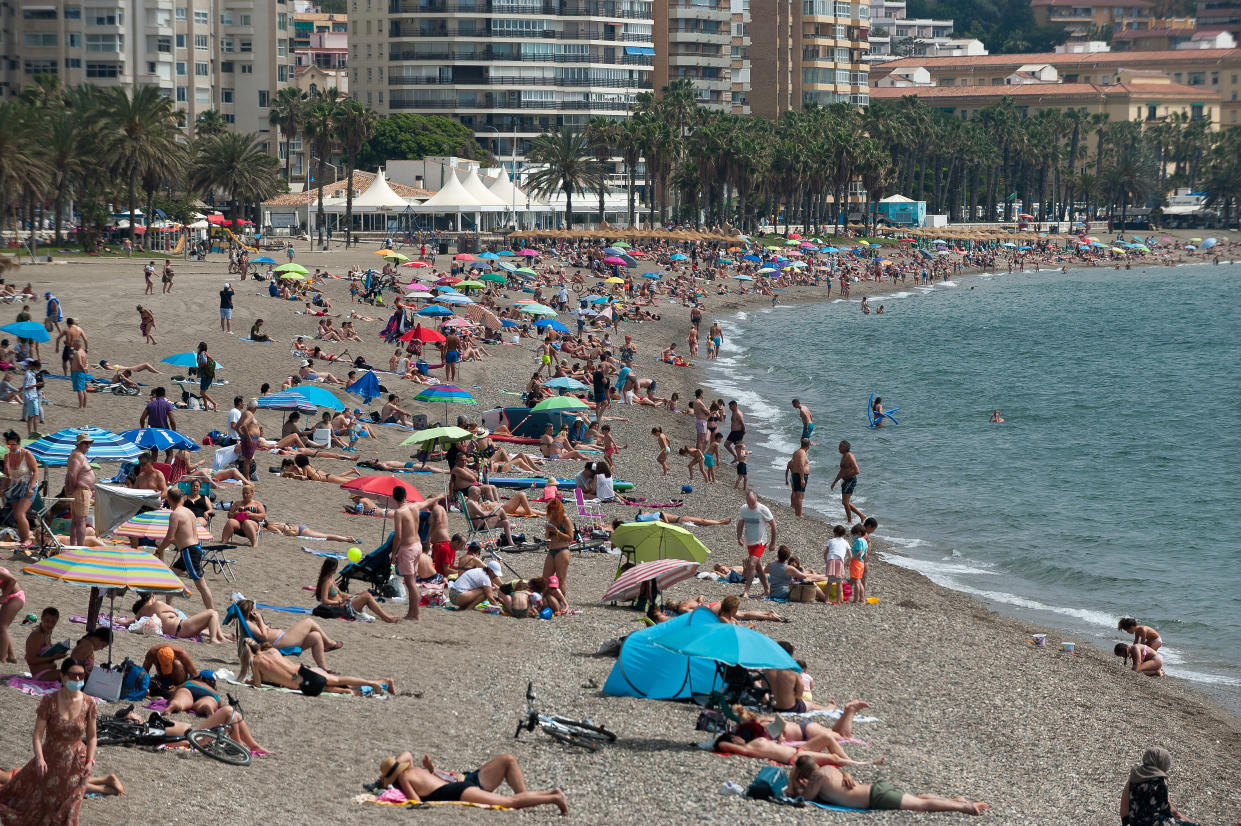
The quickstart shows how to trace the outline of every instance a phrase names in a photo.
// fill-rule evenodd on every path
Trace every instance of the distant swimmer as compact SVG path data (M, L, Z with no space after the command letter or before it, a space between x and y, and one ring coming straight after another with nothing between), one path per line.
M878 306L876 310L876 314L883 314L884 312L884 304L883 306L882 304Z
M871 311L867 297L863 297L861 303L861 309L864 314L870 314Z
M991 423L1003 423L1005 420L1001 417L1000 412L997 408L990 416L989 421Z

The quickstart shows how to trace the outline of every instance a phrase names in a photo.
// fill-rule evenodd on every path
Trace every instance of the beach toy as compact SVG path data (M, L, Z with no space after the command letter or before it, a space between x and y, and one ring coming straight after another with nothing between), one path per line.
M553 618L554 614L550 607L543 607L539 613L539 617L545 620L549 620Z
M359 563L362 559L362 553L360 548L356 547L350 547L347 552L347 557L350 562L355 563Z
M890 419L895 425L900 423L890 414L900 410L900 408L893 408L889 411L885 411L880 417L873 414L873 409L875 394L872 393L868 402L867 409L867 417L871 427L878 427L882 418Z
M1075 643L1071 642L1062 642L1063 649L1065 653L1070 654L1075 654Z
M1046 634L1035 634L1031 636L1031 642L1033 645L1041 647L1045 645L1046 639Z
M683 493L692 493L693 491L692 485L686 484L682 486L681 491Z
M867 597L865 601L869 604L879 604L879 597Z

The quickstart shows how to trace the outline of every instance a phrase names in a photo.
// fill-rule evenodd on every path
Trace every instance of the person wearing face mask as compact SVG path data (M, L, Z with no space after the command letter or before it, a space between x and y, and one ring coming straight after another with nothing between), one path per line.
M62 685L60 689L44 697L39 704L32 738L34 757L0 791L0 823L54 823L78 826L80 810L96 751L96 703L82 692L86 676L84 666L67 657L60 667Z

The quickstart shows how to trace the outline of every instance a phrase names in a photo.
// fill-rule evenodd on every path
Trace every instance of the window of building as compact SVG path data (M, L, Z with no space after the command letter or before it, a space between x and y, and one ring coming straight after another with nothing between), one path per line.
M234 25L234 19L232 11L222 11L220 17L220 21L221 25L228 26Z
M234 63L231 61L222 61L220 65L220 73L234 73Z
M209 76L209 64L206 62L195 62L195 75L199 77L205 77Z
M176 102L183 103L188 101L188 87L182 86L176 86Z
M82 10L80 6L66 6L64 9L64 19L69 20L80 20L82 17Z
M87 78L115 78L121 75L120 64L113 62L87 62L85 68Z
M378 98L378 102L381 106L384 102L384 94L382 90L377 92Z
M45 74L54 75L58 74L58 63L54 60L28 60L24 62L24 73L27 75L34 75Z
M112 9L88 9L87 14L86 21L88 25L105 26L110 26L123 25L123 12Z
M187 9L184 7L177 7L175 10L175 19L179 21L185 21L187 18ZM181 97L179 100L183 100Z
M242 63L240 66L239 73L244 74L253 74L253 65L246 63Z
M178 33L175 37L176 48L181 49L186 48L186 35Z
M206 34L194 34L195 51L208 51L208 38Z
M193 16L195 25L207 25L209 22L209 15L207 10L195 10Z
M268 90L262 89L258 91L258 108L268 108L268 102L269 94Z
M277 56L282 57L287 57L287 45L288 41L285 39L279 39L277 42Z
M1219 84L1219 72L1213 71L1210 75L1210 81L1211 85L1215 86Z
M187 63L179 60L176 64L176 75L181 76L185 76L187 73Z
M277 64L277 81L282 83L287 82L288 77L287 66L284 64Z
M170 53L172 49L172 38L167 36L161 36L156 38L156 51L163 53Z
M210 97L210 89L203 87L195 87L195 102L199 104L208 104L211 102Z
M252 52L253 48L252 44L252 40L246 39L241 39L239 46L239 51L245 53Z
M235 114L231 113L223 113L222 118L225 122L230 124L235 123Z
M103 34L86 34L86 52L107 53L119 52L122 51L123 41L123 35Z
M220 96L221 103L234 103L234 89L230 88L221 88L221 98Z
M148 61L146 65L147 65L147 74L153 75L157 73L157 63Z
M241 14L239 17L239 25L246 27L252 26L252 16L249 14Z
M82 62L80 58L66 58L65 62L66 68L76 69L80 69L82 66Z
M224 53L232 53L234 50L234 42L232 38L222 38L221 43L221 51Z
M28 20L57 20L57 11L53 8L47 8L45 9L23 9L23 19Z
M278 30L285 31L288 27L288 15L285 13L277 13L277 26Z

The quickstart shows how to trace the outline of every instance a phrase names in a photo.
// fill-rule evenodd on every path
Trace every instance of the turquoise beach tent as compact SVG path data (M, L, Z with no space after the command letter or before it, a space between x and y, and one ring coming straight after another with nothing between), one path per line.
M719 673L715 661L696 657L692 658L657 646L655 642L664 636L690 626L707 626L719 624L719 620L711 610L705 607L631 634L625 641L616 663L603 688L605 695L667 700L689 699L693 694L708 694L719 688Z

